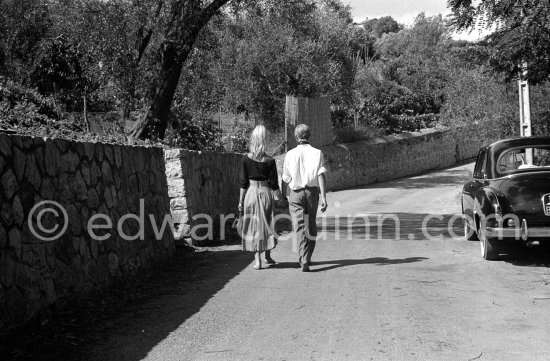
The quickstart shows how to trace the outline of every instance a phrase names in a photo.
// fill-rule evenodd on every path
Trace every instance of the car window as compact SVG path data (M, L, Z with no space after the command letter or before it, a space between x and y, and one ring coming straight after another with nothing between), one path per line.
M497 164L497 172L503 175L534 170L539 170L542 168L550 169L550 145L546 146L536 146L534 147L526 146L510 149L503 152L499 157Z
M487 157L487 150L484 148L479 151L474 170L474 178L482 178L486 175Z

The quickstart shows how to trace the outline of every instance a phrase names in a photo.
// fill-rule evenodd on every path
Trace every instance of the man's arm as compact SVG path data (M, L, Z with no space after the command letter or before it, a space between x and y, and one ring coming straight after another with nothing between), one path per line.
M289 154L288 152L285 156L283 167L282 181L288 184L289 183L292 181L292 178L290 174L289 165Z
M319 185L320 189L321 203L321 212L325 212L328 206L326 199L326 181L325 174L323 173L318 176Z

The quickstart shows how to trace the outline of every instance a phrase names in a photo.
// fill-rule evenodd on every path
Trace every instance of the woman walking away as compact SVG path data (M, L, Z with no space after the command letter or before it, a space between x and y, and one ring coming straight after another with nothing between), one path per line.
M257 125L250 136L249 153L242 157L239 180L241 188L240 192L239 211L242 215L241 232L243 251L255 252L255 263L253 268L258 270L262 268L261 252L265 252L265 260L267 265L277 264L271 257L270 251L276 246L277 241L271 224L275 207L273 193L278 199L282 199L278 184L278 178L275 160L266 154L266 128L262 125Z

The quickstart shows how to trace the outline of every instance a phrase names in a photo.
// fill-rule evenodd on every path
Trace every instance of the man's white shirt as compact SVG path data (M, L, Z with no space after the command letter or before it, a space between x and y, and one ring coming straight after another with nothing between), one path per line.
M307 187L319 187L318 176L326 172L326 168L324 166L324 160L323 153L318 149L313 147L309 144L299 144L297 147L287 152L284 162L284 168L282 178L284 182L289 184L289 186L293 191Z

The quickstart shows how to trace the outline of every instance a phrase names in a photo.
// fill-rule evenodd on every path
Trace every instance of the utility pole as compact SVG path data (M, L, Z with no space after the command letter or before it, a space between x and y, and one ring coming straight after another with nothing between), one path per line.
M532 132L531 116L530 103L529 84L527 78L527 63L522 64L522 70L518 80L519 90L520 121L520 133L522 137L528 137L533 135ZM528 149L526 153L526 160L527 164L533 164L533 149Z

